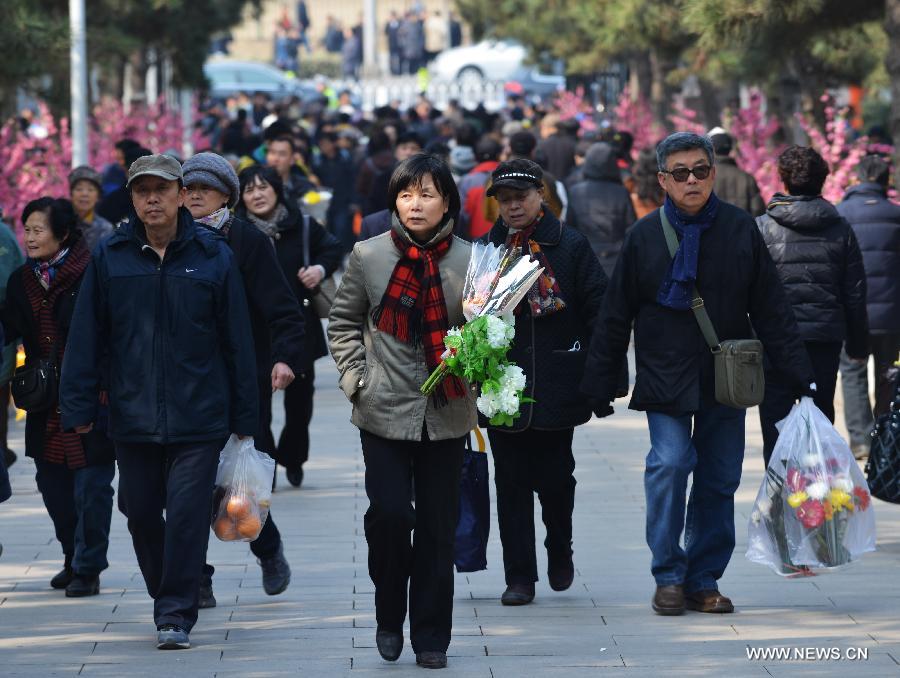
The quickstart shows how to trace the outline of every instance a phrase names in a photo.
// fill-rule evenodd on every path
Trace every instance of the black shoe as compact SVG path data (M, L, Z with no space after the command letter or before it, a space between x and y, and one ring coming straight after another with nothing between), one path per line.
M304 472L302 466L295 469L286 469L286 476L291 485L295 487L301 487L304 477Z
M11 467L17 460L17 455L14 451L7 447L4 450L4 459L7 469Z
M533 601L535 594L535 589L534 584L509 584L501 597L501 603L506 606L519 606L528 604Z
M446 668L447 664L447 656L445 652L435 651L425 651L416 653L416 663L424 668L437 669Z
M257 560L262 569L262 577L263 587L266 594L272 596L280 594L288 588L291 578L291 572L290 567L283 554L283 545L279 545L278 551L274 557Z
M73 570L69 564L66 564L63 569L52 578L50 582L51 587L55 589L66 589L71 582L75 575Z
M404 638L402 632L397 632L378 629L376 632L376 644L379 654L384 660L393 662L397 660L401 655L404 643Z
M167 624L158 628L158 635L157 648L163 650L190 649L189 633L177 625Z
M199 592L199 602L198 607L201 609L215 608L217 606L217 602L213 592L212 583L212 578L210 575L202 574L201 577Z
M571 585L574 578L574 566L570 555L565 563L559 566L548 568L548 579L551 589L555 591L566 591Z
M99 594L99 575L83 575L75 574L68 585L65 590L66 597L83 597L97 595Z

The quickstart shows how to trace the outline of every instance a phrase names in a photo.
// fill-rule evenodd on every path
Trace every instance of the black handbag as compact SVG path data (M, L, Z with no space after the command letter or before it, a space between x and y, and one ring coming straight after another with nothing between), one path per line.
M10 383L11 393L17 408L24 410L29 413L45 411L53 407L58 398L59 375L57 365L49 360L41 359L36 364L28 365L17 368ZM51 351L51 356L56 356L56 346L55 341Z
M490 521L489 473L487 455L484 450L484 440L479 430L475 428L475 434L479 442L477 451L472 449L471 436L467 437L466 447L460 482L460 491L459 512L454 545L454 562L458 572L473 572L487 569L486 553L489 539Z
M872 442L868 460L865 469L871 494L884 501L892 503L900 503L900 381L898 381L889 411L878 417L872 433Z

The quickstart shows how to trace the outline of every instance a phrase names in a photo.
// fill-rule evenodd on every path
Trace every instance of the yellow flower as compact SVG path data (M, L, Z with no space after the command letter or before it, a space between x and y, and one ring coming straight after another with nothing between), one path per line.
M792 494L788 498L788 504L793 508L797 508L803 504L808 498L808 494L804 491L800 491Z
M853 501L850 494L840 489L832 489L830 492L830 502L836 512L844 508L852 510L853 508Z
M314 205L319 203L321 199L320 194L315 191L310 191L304 195L303 199L306 204L310 205Z

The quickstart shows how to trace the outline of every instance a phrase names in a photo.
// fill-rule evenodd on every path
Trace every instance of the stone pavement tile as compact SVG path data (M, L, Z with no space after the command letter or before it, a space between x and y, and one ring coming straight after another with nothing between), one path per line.
M388 662L382 659L375 650L355 653L352 658L352 671L349 675L354 677L375 675L385 678L423 678L423 669L415 664L415 655L407 643L400 657L396 662ZM491 674L487 659L483 653L479 656L462 656L456 653L452 644L448 651L448 667L439 674L442 678L490 678Z
M83 667L82 663L67 663L49 664L44 663L31 665L24 664L8 665L3 665L3 674L4 678L40 678L56 676L72 676L79 675Z

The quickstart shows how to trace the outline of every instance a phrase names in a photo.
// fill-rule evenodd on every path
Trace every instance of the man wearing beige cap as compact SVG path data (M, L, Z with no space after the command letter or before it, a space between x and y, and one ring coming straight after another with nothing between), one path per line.
M197 618L199 581L208 539L211 507L209 491L214 482L219 453L230 433L251 437L257 430L258 409L254 350L247 303L239 270L224 239L197 225L184 205L182 168L176 160L163 154L138 158L131 166L127 186L134 206L130 218L97 246L81 286L62 371L59 399L63 429L86 433L96 421L99 390L109 390L109 434L116 444L120 488L138 562L152 598L160 650L189 648L189 634Z

